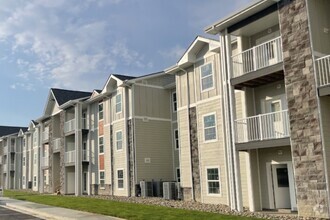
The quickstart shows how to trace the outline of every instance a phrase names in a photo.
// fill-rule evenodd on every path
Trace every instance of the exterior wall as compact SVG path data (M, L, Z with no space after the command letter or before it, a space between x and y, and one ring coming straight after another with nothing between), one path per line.
M136 180L138 184L141 180L149 181L153 180L157 181L161 180L166 181L174 181L173 166L172 146L171 125L171 121L166 121L154 120L144 121L140 119L135 119L135 133L136 155L136 163L137 175Z
M283 46L286 93L287 97L289 113L291 134L292 153L294 168L296 187L298 211L301 216L313 216L329 218L329 195L327 191L327 185L325 167L325 156L323 152L324 147L320 132L320 119L318 109L317 90L313 64L309 25L306 2L305 0L293 0L291 1L281 1L280 6L279 13Z

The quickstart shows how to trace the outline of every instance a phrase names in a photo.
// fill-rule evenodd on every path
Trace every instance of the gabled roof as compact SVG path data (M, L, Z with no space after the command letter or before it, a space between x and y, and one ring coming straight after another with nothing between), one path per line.
M196 56L201 49L206 45L208 44L209 46L209 51L215 51L219 50L220 46L220 42L217 40L200 36L197 36L179 60L175 65L165 70L166 73L172 73L176 71L181 68L184 68L188 66L193 64L196 60Z
M0 137L7 136L7 135L16 134L20 132L21 129L24 132L26 132L28 128L26 127L21 127L5 126L0 126Z
M71 100L74 100L87 97L89 97L93 94L91 92L77 91L54 88L51 88L51 90L54 95L54 97L57 102L58 106L60 106L65 103Z
M116 74L111 74L114 76L119 79L123 81L128 80L134 79L137 77L124 75Z

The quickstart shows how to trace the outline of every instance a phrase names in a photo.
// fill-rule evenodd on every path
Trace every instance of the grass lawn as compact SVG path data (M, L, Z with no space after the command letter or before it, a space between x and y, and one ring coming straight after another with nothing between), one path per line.
M241 217L235 216L223 215L211 213L178 209L148 205L119 202L92 198L78 197L72 197L48 195L43 195L19 191L5 190L3 196L15 199L28 201L43 204L67 208L89 212L106 215L118 217L126 219L142 220L157 219L161 220L168 219L179 220L192 219L208 219L206 220L220 219L226 220L233 219L253 220L254 218Z

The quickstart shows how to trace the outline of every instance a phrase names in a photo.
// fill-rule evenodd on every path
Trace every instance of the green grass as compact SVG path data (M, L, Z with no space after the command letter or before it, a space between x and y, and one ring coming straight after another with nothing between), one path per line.
M256 218L241 217L235 216L223 215L212 213L194 211L149 205L137 204L90 198L80 197L55 196L53 195L43 195L34 193L9 190L4 190L4 196L15 199L28 201L43 204L60 207L84 211L94 213L118 217L126 219L142 220L147 219L145 220L153 219L158 220L171 219L175 220L180 219L184 220L189 219L194 219L198 220L202 219L213 220L218 219L225 220L234 219L252 220Z

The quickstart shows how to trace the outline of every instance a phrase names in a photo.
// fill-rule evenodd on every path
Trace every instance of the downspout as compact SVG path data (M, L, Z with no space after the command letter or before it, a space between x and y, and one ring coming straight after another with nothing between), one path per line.
M188 139L190 151L189 159L190 159L191 178L191 182L192 190L191 189L192 200L195 201L194 183L193 178L193 172L192 157L191 150L190 133L190 126L189 113L190 99L189 90L190 92L189 81L188 72L184 69L179 66L177 67L186 74L187 86L187 109L189 124L189 139Z

